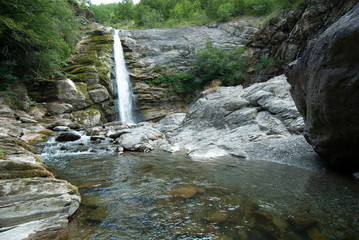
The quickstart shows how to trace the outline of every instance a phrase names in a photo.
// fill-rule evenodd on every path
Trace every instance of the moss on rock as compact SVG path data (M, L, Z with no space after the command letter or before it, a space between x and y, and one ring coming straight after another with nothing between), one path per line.
M22 178L43 177L50 178L54 178L53 174L48 171L44 167L29 163L24 163L9 161L0 161L0 179L7 179Z

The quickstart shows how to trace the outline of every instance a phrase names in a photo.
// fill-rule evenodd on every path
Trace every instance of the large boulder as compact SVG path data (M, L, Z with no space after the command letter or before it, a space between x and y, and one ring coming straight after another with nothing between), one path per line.
M347 169L352 171L359 169L359 74L358 76L359 68L359 3L352 10L332 25L320 36L318 40L294 66L287 73L289 83L293 86L291 92L299 111L303 116L306 126L305 136L308 142L314 147L315 151L325 158L336 167Z
M304 128L304 122L296 108L293 100L289 91L290 87L285 76L281 75L263 83L257 83L245 89L241 86L231 87L222 87L209 89L201 93L198 98L190 107L184 119L182 114L177 116L169 115L154 126L164 132L170 146L163 145L161 149L179 148L186 150L190 158L197 161L204 161L223 156L234 156L250 160L263 160L281 163L316 171L320 171L324 166L320 158L314 151L301 134ZM171 120L176 118L176 121Z

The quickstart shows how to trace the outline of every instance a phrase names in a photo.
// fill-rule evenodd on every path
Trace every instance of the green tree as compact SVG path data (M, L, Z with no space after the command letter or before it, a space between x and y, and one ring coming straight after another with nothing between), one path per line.
M16 66L17 73L21 73L21 75L40 77L52 74L58 70L62 65L64 60L68 57L77 40L76 36L76 32L80 26L75 17L74 12L67 0L19 0L15 1L11 0L2 0L0 3L0 39L1 43L0 52L0 68L2 76L6 75L8 80L15 77L14 71L9 70L5 73L4 66Z
M133 11L133 7L134 5L132 0L124 0L118 4L118 11L116 15L117 15L118 19L123 20L127 20L132 19Z
M220 21L225 21L230 19L235 12L235 7L232 2L231 4L229 1L229 3L221 4L219 7L217 13L219 22Z

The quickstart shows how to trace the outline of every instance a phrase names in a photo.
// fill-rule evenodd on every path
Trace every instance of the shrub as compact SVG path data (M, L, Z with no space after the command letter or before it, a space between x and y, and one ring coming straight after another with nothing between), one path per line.
M225 77L233 72L233 69L231 69L229 63L230 63L230 59L227 53L224 52L224 50L219 49L213 46L213 43L210 41L208 41L204 49L200 50L197 54L194 61L195 68L195 72L196 76L200 77L202 81L202 86L206 85L211 81L217 79L221 80L225 78Z
M175 94L177 95L190 93L200 88L200 84L196 83L195 81L195 77L194 75L190 73L181 72L179 73L167 73L153 81L156 84L166 83L169 87L169 91L171 94Z
M233 4L229 2L230 3L221 4L219 7L217 13L219 22L220 21L226 21L230 19L234 13L235 12L235 8Z

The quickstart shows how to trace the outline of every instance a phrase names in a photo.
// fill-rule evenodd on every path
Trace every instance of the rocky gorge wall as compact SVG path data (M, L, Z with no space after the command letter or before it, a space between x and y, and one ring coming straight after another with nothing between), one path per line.
M165 73L170 72L188 71L192 69L192 62L197 51L205 47L206 41L212 41L215 46L223 49L232 50L245 45L257 29L254 25L255 19L218 24L214 24L207 26L199 26L168 29L124 30L121 31L121 38L125 53L125 57L128 61L128 68L131 74L131 80L133 84L133 90L136 95L142 116L144 121L156 121L173 112L184 112L189 104L174 95L169 93L166 85L152 86L149 82L155 79Z
M359 170L359 154L358 150L359 140L359 78L358 74L359 70L359 49L358 45L359 37L359 3L353 9L328 28L318 39L312 47L287 72L288 80L292 86L292 94L299 111L303 115L306 126L304 134L309 143L314 147L315 151L325 158L333 165L335 169L340 169L351 172Z
M20 86L15 87L15 91L22 90L25 99L30 99L36 102L32 106L28 107L29 114L33 116L35 120L40 121L47 118L67 119L70 125L92 126L115 120L115 116L116 112L114 100L116 96L115 88L112 81L113 75L113 43L112 28L104 28L98 24L93 24L92 29L78 44L73 55L67 62L68 66L63 69L66 77L62 79L51 79L39 81L32 85Z
M247 44L249 53L252 57L250 61L254 64L262 59L266 59L271 56L279 63L274 66L269 66L265 68L257 70L253 69L249 69L249 75L246 79L246 86L258 82L263 82L275 76L283 73L289 63L302 56L307 49L315 43L321 33L323 33L329 26L335 22L342 16L354 7L357 1L353 0L345 0L341 1L333 0L315 0L307 1L302 2L297 6L293 8L285 10L277 16L273 18L258 31L254 35Z

